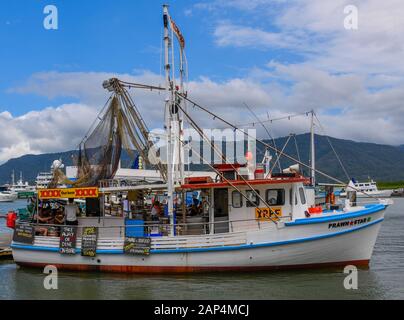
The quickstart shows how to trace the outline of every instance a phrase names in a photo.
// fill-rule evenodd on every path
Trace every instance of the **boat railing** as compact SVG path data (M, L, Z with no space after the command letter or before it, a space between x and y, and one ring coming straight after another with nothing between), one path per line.
M108 179L99 181L98 185L100 189L112 188L116 188L133 187L141 185L146 185L151 184L151 182L147 180L139 178L135 179L135 178L131 179Z
M273 228L273 224L269 221L254 219L241 219L237 220L230 220L210 222L206 221L200 222L194 222L176 223L174 224L150 221L144 221L144 224L136 225L127 224L121 225L104 225L84 224L72 227L77 228L77 236L81 236L84 227L97 227L99 230L99 236L114 237L123 237L128 233L133 235L133 231L138 231L145 236L158 236L169 235L171 230L174 230L174 236L193 236L214 234L221 233L233 233ZM70 225L29 222L23 221L17 221L17 223L28 225L33 227L38 230L42 228L46 229L47 236L55 235L59 232L61 227L71 226ZM282 217L282 220L291 219L287 217Z

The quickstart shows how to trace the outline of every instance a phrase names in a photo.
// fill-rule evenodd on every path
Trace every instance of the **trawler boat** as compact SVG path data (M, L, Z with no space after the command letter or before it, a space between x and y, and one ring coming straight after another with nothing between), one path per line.
M393 190L379 190L375 181L372 180L368 182L356 182L355 180L351 180L348 186L348 188L353 187L357 190L357 197L360 198L371 198L369 197L384 198L392 196ZM345 190L341 192L340 197L345 198L346 198L347 194Z
M283 172L266 174L256 164L251 141L262 144L270 150L281 151L258 139L249 140L245 162L230 161L212 144L187 111L186 103L227 124L235 131L241 130L191 99L185 91L182 82L183 66L181 58L179 83L171 76L173 35L177 36L181 57L185 41L164 5L163 9L166 88L125 82L114 78L104 82L103 87L112 92L110 105L100 119L100 123L80 146L76 181L69 182L59 171L53 173L75 188L38 189L38 219L52 202L62 198L86 199L86 207L77 220L77 225L59 223L48 224L17 219L11 248L15 262L21 266L43 267L51 264L60 269L144 273L204 272L215 271L242 271L353 265L368 266L386 209L391 200L377 200L377 203L359 205L347 199L342 207L326 211L308 201L305 185L310 184L310 179L304 177L296 165ZM166 141L157 153L149 132L126 88L133 88L165 91L165 134L160 136ZM196 175L186 177L183 163L185 146L189 147L182 134L185 120L203 138L221 159L222 163L208 164L216 176ZM129 153L135 149L161 172L163 182L127 181L112 178L117 170L121 146ZM166 162L155 161L162 153L166 149ZM290 159L301 165L305 164L285 154ZM191 151L197 155L200 151L199 147ZM63 208L58 208L58 214L63 215Z

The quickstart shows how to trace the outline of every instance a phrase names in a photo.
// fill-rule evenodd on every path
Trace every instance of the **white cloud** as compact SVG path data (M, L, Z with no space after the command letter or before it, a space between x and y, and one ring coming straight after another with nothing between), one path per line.
M225 46L246 47L258 49L279 48L295 48L308 49L301 45L299 38L283 33L270 32L259 29L244 26L240 26L227 22L221 22L216 28L214 32L215 42L220 46Z
M393 144L403 144L404 128L404 115L402 103L404 99L404 91L396 88L389 88L379 91L368 90L364 84L365 78L355 74L331 74L304 64L283 65L272 61L266 68L262 67L260 77L256 78L257 71L249 77L233 79L223 82L216 82L208 78L202 78L192 81L188 85L189 97L237 125L256 121L243 104L245 101L264 121L269 113L271 118L281 117L292 113L308 111L314 107L329 135L342 138ZM103 73L41 73L41 84L31 87L32 79L24 86L19 87L17 91L77 97L90 103L65 104L59 107L50 107L40 111L33 111L15 118L8 112L0 113L0 129L4 134L0 144L1 162L10 157L30 153L61 151L74 148L81 140L106 100L104 89L97 89L97 85L110 76L116 76L127 81L154 84L159 84L162 80L159 75L147 72L137 75L114 75ZM164 94L138 90L134 92L134 100L148 124L150 129L162 127L164 114ZM306 116L289 121L277 122L268 125L273 136L307 132L310 125ZM190 114L205 128L223 128L224 124L188 105ZM337 108L341 111L331 115L328 110ZM259 135L266 138L262 129L257 125ZM288 86L283 86L282 82L289 82Z
M4 112L0 114L0 129L2 133L2 138L0 141L0 164L12 157L17 157L26 154L36 154L46 152L65 151L76 147L80 141L80 137L83 137L92 119L95 119L96 111L94 108L81 104L67 104L54 108L50 107L40 111L33 111L18 117L13 117L9 112Z
M303 56L303 62L282 63L272 60L266 65L256 67L243 77L217 82L209 78L195 79L188 84L189 97L235 123L254 122L254 118L242 104L246 101L262 119L267 119L267 113L276 118L292 113L315 109L328 133L335 137L372 142L392 144L404 144L404 66L402 59L404 52L404 1L391 0L387 3L378 0L332 1L315 0L267 1L262 0L242 1L224 1L218 0L193 6L190 10L199 9L216 10L215 18L217 23L213 36L217 45L243 47L265 50L274 48L292 51ZM54 107L16 117L7 112L0 113L0 129L2 133L0 144L0 162L12 157L32 152L36 153L71 149L79 142L109 95L101 86L104 80L114 76L127 81L158 85L165 82L159 75L146 71L135 74L119 74L95 72L80 72L72 73L44 72L35 74L23 85L9 90L14 93L43 95L49 98L60 97L74 97L78 103ZM162 127L164 94L136 91L134 99L150 128ZM309 127L308 118L302 117L287 121L268 124L273 136L307 132ZM230 22L219 15L223 8L234 8L255 17L271 17L271 25L267 29L263 23L258 26L236 18ZM359 31L348 31L343 28L344 13L343 9L346 4L356 4L359 10ZM189 106L189 110L203 127L215 128L224 126ZM260 136L266 137L258 125ZM274 5L280 10L271 12Z

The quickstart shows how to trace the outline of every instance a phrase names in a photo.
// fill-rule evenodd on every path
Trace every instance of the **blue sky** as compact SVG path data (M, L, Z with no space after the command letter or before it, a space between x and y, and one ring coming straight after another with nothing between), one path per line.
M329 135L361 141L404 145L404 66L401 61L404 54L404 3L400 0L389 0L387 4L377 0L178 0L171 0L170 12L185 37L187 58L189 63L189 95L235 123L244 123L255 120L242 103L247 102L261 118L278 117L314 109ZM128 80L156 84L161 82L160 52L162 37L162 2L139 0L96 1L15 0L0 2L0 133L0 163L23 154L61 151L74 148L81 139L107 98L107 93L101 87L102 81L112 76ZM161 97L137 93L135 99L151 128L161 126L162 108ZM273 123L269 128L273 136L307 132L308 122L297 118L287 123ZM58 8L59 30L47 30L43 27L44 7L51 4ZM358 26L355 30L345 28L346 14L343 9L353 4L359 13ZM201 115L196 115L204 126L222 127Z
M162 26L161 19L161 1L130 1L126 0L110 1L105 0L91 1L59 1L17 0L10 2L1 1L0 20L0 38L2 42L0 53L0 111L9 110L15 117L31 110L39 110L50 103L57 104L75 101L71 97L59 97L51 100L32 94L18 94L10 92L10 88L18 86L34 73L48 71L71 72L100 72L135 73L144 69L160 74L160 51ZM225 20L232 21L236 16L238 21L245 21L252 17L247 14L240 14L239 10L228 8L219 14L208 11L191 9L199 2L183 1L170 1L172 16L183 31L186 38L187 54L189 58L190 70L189 76L191 80L203 76L208 76L213 79L220 80L244 76L251 68L265 64L270 59L293 62L300 57L297 53L275 48L271 51L257 49L222 47L215 45L213 35L215 22ZM44 7L49 4L54 4L58 8L59 30L47 30L43 27ZM262 21L255 19L254 25L263 25ZM266 22L266 28L274 29Z

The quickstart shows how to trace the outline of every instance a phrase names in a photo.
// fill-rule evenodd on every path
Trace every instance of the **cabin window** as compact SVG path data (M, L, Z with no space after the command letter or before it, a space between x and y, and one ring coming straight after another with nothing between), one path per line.
M222 173L224 178L224 179L231 180L236 180L235 176L235 172L233 171L226 171Z
M303 204L306 204L306 200L305 193L303 187L301 187L300 186L299 191L300 196L301 204L305 205Z
M285 190L283 189L268 189L266 192L266 200L268 204L273 205L284 205L285 203ZM292 190L290 190L291 195L292 194ZM290 199L292 199L292 196L290 196Z
M241 208L243 205L242 197L241 193L237 191L233 191L232 194L232 206L235 208Z
M248 200L247 201L247 207L255 207L259 206L259 199L257 195L259 195L259 191L258 190L252 191L254 190L247 190L246 192L246 196Z
M289 190L289 201L290 205L293 205L293 199L292 201L293 193L293 188L292 188L290 189ZM297 197L295 193L295 205L297 205Z

